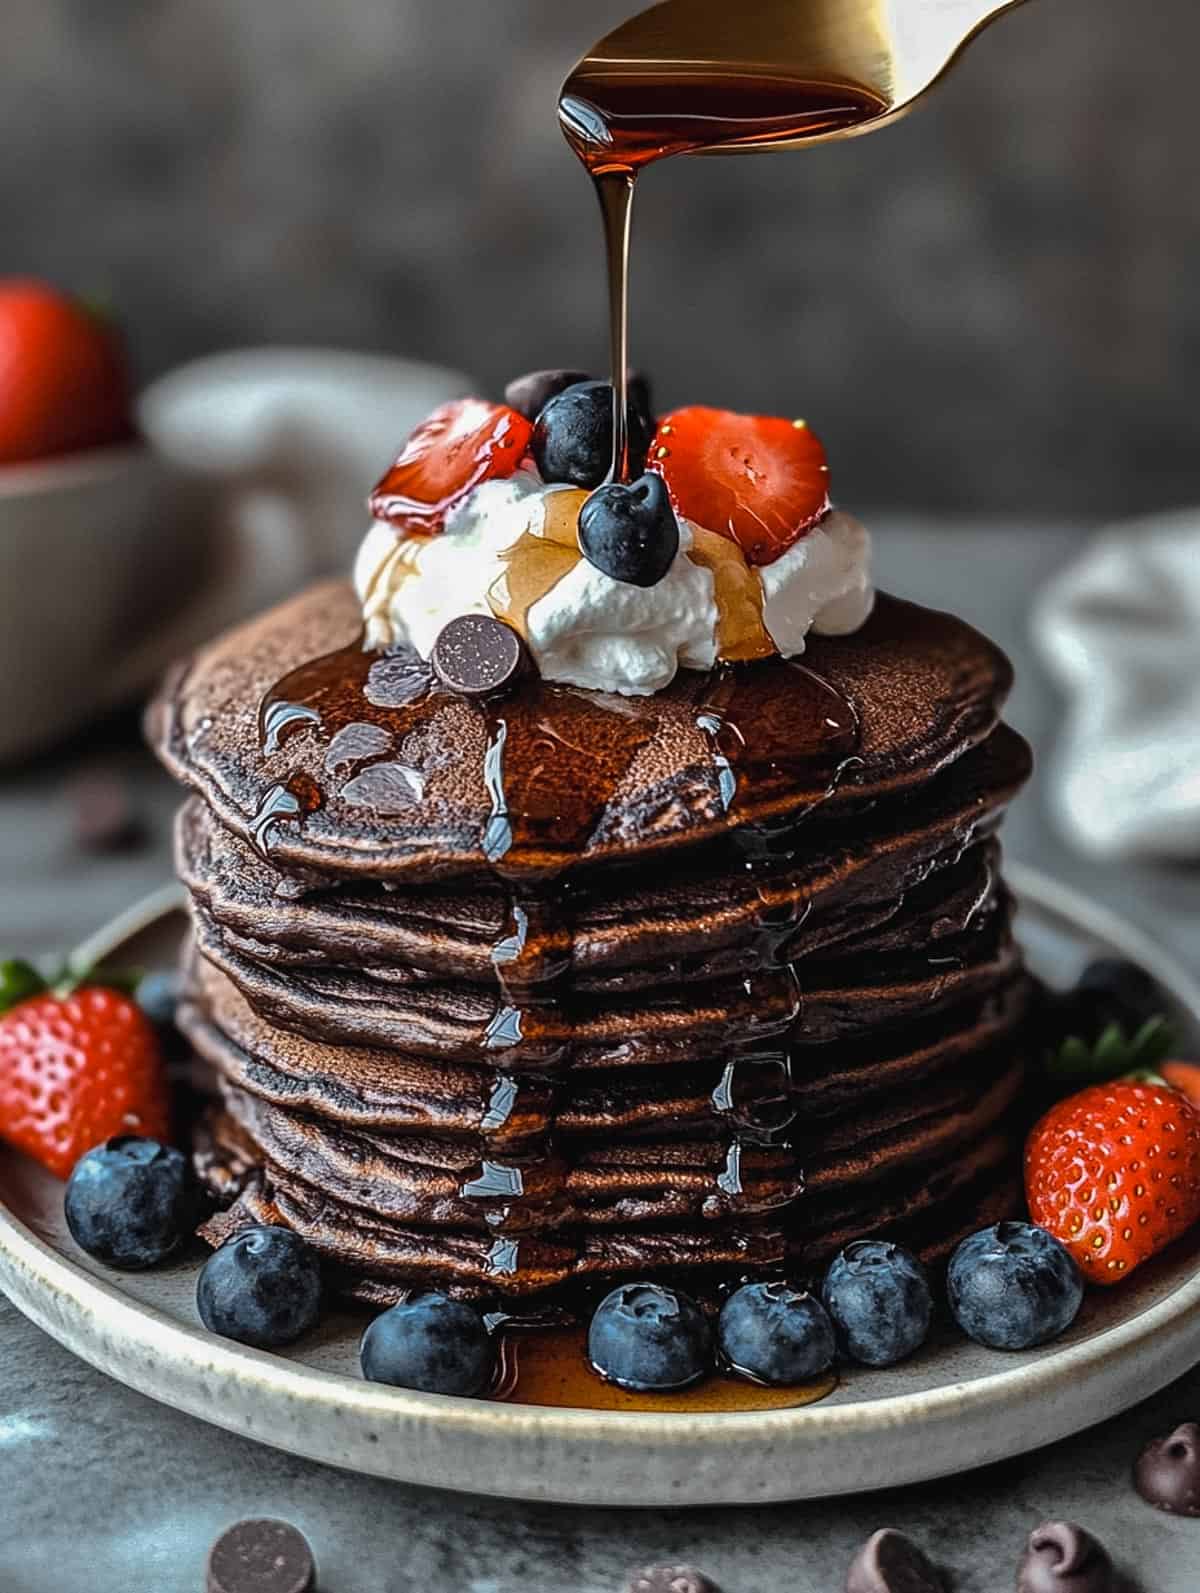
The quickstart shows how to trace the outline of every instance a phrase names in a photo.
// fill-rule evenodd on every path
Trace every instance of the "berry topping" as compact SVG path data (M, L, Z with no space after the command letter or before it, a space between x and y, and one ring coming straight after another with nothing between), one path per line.
M548 369L529 373L514 380L506 386L504 394L505 403L531 422L536 421L541 411L550 400L568 388L592 380L588 372Z
M832 1323L820 1301L806 1291L797 1290L782 1282L747 1284L727 1298L719 1316L717 1334L720 1353L731 1369L763 1385L786 1386L819 1377L832 1366L836 1348Z
M1170 1088L1127 1080L1087 1088L1054 1106L1033 1129L1025 1150L1025 1186L1030 1215L1066 1247L1091 1282L1118 1283L1148 1258L1182 1235L1200 1216L1200 1113L1182 1096Z
M437 677L447 689L464 696L475 697L494 696L514 685L524 670L528 655L522 638L511 626L488 615L469 614L456 617L443 628L435 641L430 660Z
M946 1584L942 1576L917 1544L898 1530L887 1528L875 1532L867 1541L851 1564L846 1581L846 1593L944 1593Z
M869 1240L854 1242L834 1258L825 1277L822 1294L844 1352L853 1360L876 1367L891 1365L913 1353L927 1338L932 1316L932 1295L924 1267L910 1252L888 1241Z
M316 1256L296 1233L283 1227L260 1225L247 1228L226 1241L206 1262L197 1280L196 1301L201 1320L209 1331L255 1347L270 1348L290 1344L317 1324L321 1300L321 1276Z
M135 1134L166 1141L169 1137L169 1100L161 1049L155 1027L133 1000L119 991L86 983L66 993L47 991L25 997L0 1015L0 1137L34 1157L59 1177L66 1178L79 1158L92 1147L116 1136Z
M189 1162L182 1153L155 1140L128 1136L113 1138L87 1152L76 1162L65 1191L64 1212L72 1236L82 1249L104 1264L127 1271L152 1267L175 1251L193 1228L199 1205L199 1190Z
M1183 1061L1170 1061L1161 1064L1158 1069L1160 1075L1170 1087L1185 1097L1194 1108L1200 1109L1200 1064Z
M694 405L660 419L650 450L649 468L663 476L678 514L738 543L750 565L771 564L822 518L829 508L829 475L823 445L803 422L771 417L750 416Z
M638 1392L668 1392L684 1388L699 1380L711 1369L713 1357L712 1335L709 1323L699 1307L687 1296L656 1284L641 1283L618 1287L601 1302L594 1315L588 1333L588 1357L594 1369L602 1377L620 1387Z
M545 482L561 482L583 487L598 487L610 473L613 450L613 391L610 385L596 380L576 384L551 399L540 413L533 433L532 454ZM628 464L630 475L643 471L654 422L645 406L645 388L631 383L628 395Z
M1008 1221L978 1232L960 1243L952 1256L946 1279L951 1310L963 1331L974 1340L993 1349L1021 1350L1053 1340L1072 1324L1083 1300L1083 1279L1069 1252L1048 1231L1025 1223Z
M1200 1424L1186 1421L1168 1435L1151 1441L1141 1452L1134 1468L1134 1484L1141 1497L1156 1508L1168 1513L1200 1518Z
M1089 1532L1074 1523L1062 1521L1048 1521L1033 1530L1018 1568L1016 1593L1118 1593L1120 1586L1107 1551Z
M371 1381L433 1393L466 1396L483 1394L492 1380L495 1362L494 1346L481 1314L469 1304L437 1293L425 1293L398 1304L374 1319L364 1332L359 1352L363 1376Z
M371 494L370 505L374 517L385 520L404 533L437 533L443 529L447 515L462 499L485 480L511 477L527 452L532 430L530 422L510 407L468 397L441 405L412 433L399 456Z
M578 516L578 543L587 561L615 580L647 589L661 581L670 568L679 548L679 527L662 480L657 475L647 474L627 485L614 483L598 488L586 501Z
M88 309L46 285L32 280L0 279L0 465L34 460L123 441L132 435L129 379L120 340L111 325Z

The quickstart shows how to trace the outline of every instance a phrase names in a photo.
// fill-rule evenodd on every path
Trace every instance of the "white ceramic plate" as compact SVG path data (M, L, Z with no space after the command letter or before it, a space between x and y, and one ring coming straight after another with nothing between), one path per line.
M264 1354L209 1335L200 1327L192 1305L197 1257L148 1275L106 1273L74 1247L61 1220L61 1186L21 1156L5 1152L0 1160L0 1284L24 1313L87 1362L149 1396L281 1449L364 1473L490 1495L603 1505L705 1505L819 1497L926 1480L1025 1452L1105 1419L1161 1388L1200 1358L1200 1241L1175 1249L1116 1292L1092 1292L1070 1334L1040 1351L1006 1356L948 1336L900 1367L879 1371L849 1369L837 1391L821 1403L796 1410L722 1415L601 1413L444 1398L367 1384L357 1374L358 1317L331 1315L316 1337L286 1355ZM1200 989L1151 942L1098 908L1035 873L1013 867L1007 872L1021 902L1021 932L1034 967L1054 983L1068 983L1098 950L1129 957L1152 970L1172 996L1194 1043L1200 1032ZM135 908L87 943L87 954L167 965L182 931L178 893L173 889Z

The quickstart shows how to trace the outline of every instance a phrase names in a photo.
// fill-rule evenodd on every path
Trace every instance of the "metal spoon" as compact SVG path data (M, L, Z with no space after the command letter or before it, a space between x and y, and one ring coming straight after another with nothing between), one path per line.
M817 89L847 87L861 90L878 103L878 109L851 124L801 132L795 137L717 139L706 153L744 152L793 147L870 132L901 117L938 80L966 44L988 23L1023 0L665 0L616 28L582 60L569 81L607 77L638 78L661 85L673 78L695 81L703 77L788 79Z

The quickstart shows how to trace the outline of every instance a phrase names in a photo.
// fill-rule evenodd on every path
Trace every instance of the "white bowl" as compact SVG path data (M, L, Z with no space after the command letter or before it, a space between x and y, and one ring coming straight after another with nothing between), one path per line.
M41 462L0 466L0 762L10 762L42 749L138 689L136 662L140 642L188 597L204 573L206 548L188 479L141 443L81 452Z

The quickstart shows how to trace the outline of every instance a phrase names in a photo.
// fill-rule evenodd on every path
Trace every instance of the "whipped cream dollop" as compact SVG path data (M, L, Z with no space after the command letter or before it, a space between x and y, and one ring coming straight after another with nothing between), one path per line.
M680 517L680 549L663 579L649 588L616 581L581 557L571 530L584 494L544 484L535 470L527 465L507 479L485 481L452 510L441 534L404 536L386 521L373 522L360 547L353 572L370 647L408 644L427 659L440 632L452 618L467 613L496 614L521 630L543 678L601 691L643 696L668 685L680 668L709 669L720 659L801 654L810 628L822 634L844 634L862 625L873 607L869 533L853 517L835 509L769 566L749 567L736 544Z

